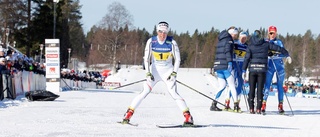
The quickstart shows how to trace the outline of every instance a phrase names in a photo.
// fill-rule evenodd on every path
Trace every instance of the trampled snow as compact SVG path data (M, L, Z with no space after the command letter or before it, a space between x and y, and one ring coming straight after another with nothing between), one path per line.
M195 124L204 125L208 125L208 127L196 128L185 128L165 129L157 128L156 124L182 124L184 119L182 114L177 105L163 86L162 82L158 84L136 110L131 120L132 123L139 124L137 127L115 123L121 121L126 110L133 99L142 89L142 82L124 88L111 90L99 89L89 89L78 91L59 92L60 97L54 101L37 101L31 102L22 96L20 96L15 100L10 100L6 99L0 102L0 136L9 137L13 136L32 137L38 137L42 136L51 137L87 137L104 136L127 137L148 137L152 136L159 137L183 137L187 136L194 137L214 136L219 137L290 137L297 136L302 137L319 136L320 118L320 100L315 98L304 98L288 97L294 114L294 116L284 116L275 114L277 110L277 96L270 96L267 105L267 110L269 115L248 114L245 112L240 114L229 112L214 112L209 110L212 100L178 83L178 92L186 101L194 118ZM178 73L178 80L197 90L202 93L211 97L217 86L214 77L209 74L209 69L183 69L181 68ZM113 79L119 81L124 85L144 78L145 74L143 70L137 68L121 69L119 73L107 79L111 81ZM290 108L285 98L284 107L287 114L291 114ZM247 111L243 97L240 105L243 111ZM224 102L223 96L219 101Z

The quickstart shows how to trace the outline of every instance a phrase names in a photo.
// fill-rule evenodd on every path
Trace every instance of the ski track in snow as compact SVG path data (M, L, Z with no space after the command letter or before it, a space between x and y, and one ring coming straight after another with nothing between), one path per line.
M163 86L163 83L159 83L136 110L131 120L132 123L139 124L137 127L133 126L118 124L117 121L121 121L124 114L127 108L133 99L142 89L142 82L130 86L115 90L95 89L91 89L76 91L59 92L60 97L53 101L44 102L40 101L31 102L22 96L20 96L15 100L10 100L6 99L0 102L0 137L13 137L17 136L26 137L88 137L104 136L121 137L183 137L187 136L194 137L212 136L225 137L248 137L252 136L267 137L290 137L297 136L302 137L319 136L320 134L318 130L320 117L320 100L313 98L300 98L288 97L295 116L286 116L276 115L277 107L277 96L270 96L267 105L267 110L270 114L265 116L256 114L247 114L245 102L242 96L240 106L244 112L240 114L229 112L214 112L209 110L212 101L182 85L178 83L178 93L185 99L196 124L201 125L205 125L208 127L194 128L175 128L165 129L157 128L156 125L167 124L182 124L184 119L182 114L177 105ZM209 74L209 69L183 69L181 68L178 73L178 80L203 93L211 97L211 92L215 92L216 83L214 77ZM122 69L112 78L117 78L123 85L138 80L143 79L145 72L142 70L134 68L135 69ZM287 101L285 98L284 107L287 114L292 114ZM223 103L223 96L218 100Z

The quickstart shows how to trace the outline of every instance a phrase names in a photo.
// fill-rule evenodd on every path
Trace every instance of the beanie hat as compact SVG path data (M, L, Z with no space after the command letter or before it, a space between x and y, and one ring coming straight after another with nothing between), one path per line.
M0 58L0 62L6 61L6 58L2 57Z
M239 37L247 37L248 35L248 33L246 32L241 32L239 35Z
M160 31L168 32L169 30L169 24L167 22L161 21L163 22L159 22L157 26L157 31L162 30Z
M238 34L238 29L236 27L232 26L228 29L228 33L231 35L232 34Z
M268 30L268 32L277 32L277 28L274 26L270 26Z

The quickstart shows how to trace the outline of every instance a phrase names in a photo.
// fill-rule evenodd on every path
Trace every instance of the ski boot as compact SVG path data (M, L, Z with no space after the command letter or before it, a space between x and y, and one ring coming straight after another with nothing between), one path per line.
M230 101L231 100L227 99L225 101L225 106L224 110L227 111L231 109L229 103L230 105Z
M234 105L234 112L241 113L241 108L239 106L239 102L235 102Z
M266 107L266 101L263 101L262 103L261 112L264 113L265 113Z
M261 111L261 109L257 109L256 112L258 114L262 114Z
M130 122L130 118L131 118L134 112L135 111L129 108L125 114L124 115L123 121L120 123L124 124L128 124Z
M223 110L217 107L217 103L218 102L214 101L213 100L212 105L210 108L210 111L221 111Z
M184 113L183 111L184 118L185 116L185 122L184 120L183 126L193 126L193 118L190 113L189 111L185 111Z
M283 102L280 102L278 106L279 115L280 114L284 114L285 111L283 109Z
M254 109L250 109L250 114L255 114L255 113Z

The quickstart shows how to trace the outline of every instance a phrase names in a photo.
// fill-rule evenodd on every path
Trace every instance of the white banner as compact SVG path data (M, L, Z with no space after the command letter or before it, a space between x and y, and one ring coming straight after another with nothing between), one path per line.
M59 39L45 39L45 48L46 66L46 90L53 92L58 92L60 91L59 86L60 88L60 43Z

